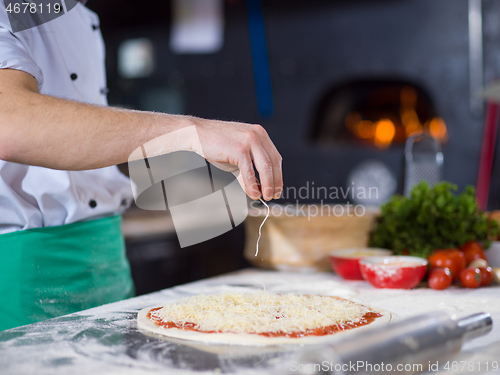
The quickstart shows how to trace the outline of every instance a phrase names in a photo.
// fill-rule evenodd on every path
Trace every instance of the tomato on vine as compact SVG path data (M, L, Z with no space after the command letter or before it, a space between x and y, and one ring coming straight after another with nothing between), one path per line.
M428 257L429 264L431 269L438 267L447 268L452 272L453 279L459 279L461 271L466 267L466 262L464 254L460 251L456 249L441 249L436 251Z
M481 284L481 271L477 268L466 268L461 272L460 276L460 280L462 285L467 288L476 288L480 286Z
M452 274L448 268L437 267L431 270L428 279L429 287L436 290L443 290L449 287L453 280Z
M482 259L487 260L486 256L480 244L476 241L471 241L466 243L460 247L460 250L464 253L467 265L469 264L476 259Z
M490 284L492 282L493 278L493 273L491 267L483 267L479 268L481 275L481 286L486 286Z

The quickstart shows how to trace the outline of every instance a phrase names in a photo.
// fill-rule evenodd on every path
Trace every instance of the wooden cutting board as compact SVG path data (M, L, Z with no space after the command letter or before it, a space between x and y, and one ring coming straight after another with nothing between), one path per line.
M265 216L265 209L251 211L245 222L246 240L244 256L248 261L257 266L266 268L284 270L310 270L327 271L331 269L327 254L333 250L346 248L367 247L370 231L374 228L376 219L380 213L378 209L366 209L365 215L359 216L346 214L338 216L333 215L313 216L301 216L285 213L281 210L273 210L279 214L275 215L271 214L262 228L262 236L259 243L259 252L255 257L259 226Z

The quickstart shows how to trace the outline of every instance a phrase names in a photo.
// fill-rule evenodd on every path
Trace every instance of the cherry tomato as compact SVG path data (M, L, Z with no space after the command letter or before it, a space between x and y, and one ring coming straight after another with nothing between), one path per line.
M482 268L479 268L481 275L481 286L486 286L490 284L492 282L493 278L493 273L491 267L484 267L486 268L480 267Z
M429 276L428 280L429 286L433 289L439 290L443 290L449 287L453 280L452 274L448 268L437 267L431 270Z
M452 272L453 279L459 279L461 271L466 267L466 262L464 254L460 251L456 249L441 249L436 251L428 257L429 264L431 269L438 267L447 268Z
M462 271L460 275L460 280L462 285L467 288L476 288L480 286L481 284L481 273L479 269L478 268L472 269L474 268L467 268Z
M461 246L460 249L464 254L465 255L466 263L469 264L474 260L480 258L478 259L482 259L487 260L486 256L482 248L478 242L476 241L470 241Z

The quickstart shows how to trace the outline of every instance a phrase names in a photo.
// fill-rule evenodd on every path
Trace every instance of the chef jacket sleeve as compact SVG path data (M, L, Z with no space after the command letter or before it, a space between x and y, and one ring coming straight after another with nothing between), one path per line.
M33 38L34 34L38 32L37 27L13 34L8 15L6 10L4 1L0 1L0 69L8 68L23 71L33 76L36 80L40 91L43 84L43 75L41 69L34 61L30 50L30 46L34 42Z

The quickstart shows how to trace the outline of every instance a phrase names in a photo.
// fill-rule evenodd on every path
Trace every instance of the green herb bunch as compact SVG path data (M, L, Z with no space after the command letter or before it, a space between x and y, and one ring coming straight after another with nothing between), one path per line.
M431 189L426 182L421 182L412 189L410 198L397 195L381 207L381 216L375 229L370 235L370 246L392 249L395 254L405 254L424 257L432 253L434 249L457 248L469 241L482 241L484 248L490 247L490 238L495 238L498 234L499 228L497 222L489 219L478 209L475 196L475 189L469 185L462 194L456 196L453 192L457 190L456 185L446 182L438 183Z

